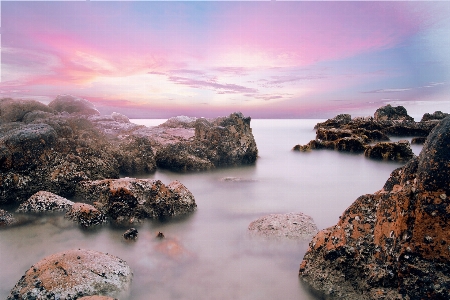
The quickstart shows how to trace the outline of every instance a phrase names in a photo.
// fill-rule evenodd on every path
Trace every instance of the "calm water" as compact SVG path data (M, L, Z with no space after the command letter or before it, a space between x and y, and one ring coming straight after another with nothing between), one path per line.
M261 216L272 213L302 212L312 216L319 228L323 229L336 223L344 210L360 195L374 192L382 188L391 171L402 165L397 163L373 161L360 156L323 150L304 153L290 151L295 144L305 144L315 137L314 126L319 120L252 120L252 126L260 156L254 166L231 168L192 174L178 174L166 171L159 171L147 177L159 179L167 184L176 179L191 189L199 208L194 214L180 220L174 220L164 223L149 220L138 227L139 236L136 242L127 242L121 237L126 228L112 228L106 225L95 229L83 230L61 216L47 216L31 224L0 231L0 299L5 299L14 285L31 265L47 255L72 248L82 248L96 250L116 255L127 261L135 273L130 299L317 299L303 287L298 278L298 267L307 248L308 241L264 241L247 236L247 227L250 222ZM225 177L238 177L248 180L239 182L221 181ZM162 121L156 120L134 120L142 124L155 125ZM161 241L154 238L160 230L167 238ZM417 155L421 147L416 146L412 148Z

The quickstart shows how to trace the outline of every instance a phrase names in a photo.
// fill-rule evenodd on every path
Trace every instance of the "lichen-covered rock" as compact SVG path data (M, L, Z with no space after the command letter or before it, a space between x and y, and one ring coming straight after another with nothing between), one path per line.
M28 200L20 204L19 209L18 207L17 212L37 212L60 211L66 211L70 209L74 203L66 198L59 196L50 192L44 191L39 191L31 196Z
M378 121L399 120L414 121L414 119L408 115L407 110L402 106L400 106L394 107L389 104L387 105L377 109L374 115L374 121Z
M248 229L251 235L278 239L278 238L299 239L309 239L316 234L318 231L317 227L312 218L302 213L289 213L287 214L273 214L259 218L249 224Z
M361 196L343 213L337 225L321 231L312 240L300 266L300 277L315 289L339 299L448 299L450 284L450 232L448 226L450 222L450 204L449 200L450 188L450 116L440 122L429 135L423 149L418 157L411 159L404 167L394 170L382 189L374 194Z
M155 158L150 141L146 138L135 136L128 136L120 141L117 146L116 150L114 152L114 156L117 160L119 164L119 169L120 173L125 175L147 173L151 173L156 171L156 163Z
M83 203L74 203L71 207L66 214L66 217L78 223L84 227L89 227L94 225L98 225L104 223L106 219L105 215L99 210L95 207L89 204Z
M179 128L181 127L184 128L194 128L196 119L198 118L193 117L183 116L176 116L178 117L174 117L170 118L165 122L159 125L159 127Z
M194 124L195 130L195 137L193 141L170 144L159 149L156 154L156 162L158 167L169 169L176 171L194 171L205 170L221 166L233 166L247 164L253 164L256 160L258 151L256 145L250 126L250 117L245 117L240 113L234 113L227 117L223 117L211 120L203 119L205 118L197 119Z
M44 112L53 113L53 109L44 104L34 100L19 100L8 98L0 99L0 123L13 122L18 122L23 121L23 119L28 113L36 111Z
M409 141L405 140L403 140L396 142L384 142L378 143L372 146L368 146L364 152L364 155L369 158L385 160L398 161L407 161L412 158L414 154L411 149Z
M93 104L85 99L80 98L69 95L58 95L55 99L48 104L48 108L49 107L58 112L66 112L70 114L93 115L98 115L100 114Z
M125 261L112 255L90 250L79 249L77 250L70 250L50 255L33 265L17 283L11 291L7 300L20 299L61 299L72 300L79 299L84 296L95 295L101 295L116 298L124 298L129 295L132 278L132 271Z
M147 218L164 218L178 216L193 212L196 208L195 198L189 190L179 182L175 181L166 186L161 181L157 180L125 178L114 180L84 181L78 184L76 192L76 196L84 201L88 201L95 204L106 214L113 220L120 222L132 222Z

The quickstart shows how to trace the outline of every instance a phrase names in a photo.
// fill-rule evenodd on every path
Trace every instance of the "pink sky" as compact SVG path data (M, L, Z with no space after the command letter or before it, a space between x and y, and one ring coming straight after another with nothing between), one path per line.
M363 115L372 114L377 107L390 103L404 106L415 114L440 110L450 111L449 93L450 47L447 40L450 35L450 2L151 2L92 2L2 2L2 78L0 92L5 97L38 99L46 104L60 94L70 94L90 100L104 113L119 111L135 118L164 118L176 115L213 116L239 111L256 118L329 117L342 112Z

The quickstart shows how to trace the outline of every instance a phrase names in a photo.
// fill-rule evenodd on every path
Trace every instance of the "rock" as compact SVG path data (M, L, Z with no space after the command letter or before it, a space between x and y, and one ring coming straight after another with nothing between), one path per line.
M448 116L449 115L448 113L444 113L441 111L435 111L435 112L431 114L427 113L424 114L421 120L421 122L424 122L434 120L441 120Z
M410 117L408 114L406 109L402 106L400 106L394 107L389 104L385 106L377 109L374 115L374 120L377 121L398 120L405 121L414 121L414 118Z
M147 218L164 218L184 215L193 212L196 208L195 199L191 192L180 182L175 181L166 186L159 180L123 178L115 180L83 181L77 186L76 195L79 199L100 204L102 210L113 220L120 222L132 222Z
M10 226L16 223L17 222L13 215L2 209L0 209L0 228L3 227Z
M48 104L48 106L58 112L66 112L70 114L93 115L100 115L99 111L95 107L93 104L85 99L80 98L69 95L58 95L55 99Z
M318 231L317 227L312 218L302 213L289 213L287 214L273 214L262 217L250 223L248 227L249 232L254 236L259 236L267 238L277 238L300 239L309 239L316 234Z
M130 121L128 117L122 114L115 112L114 111L111 115L112 119L115 121L122 123L130 123Z
M424 144L426 140L426 137L414 137L416 138L412 138L411 143L412 144Z
M0 99L0 123L15 122L21 122L25 116L29 113L34 112L41 112L54 113L53 109L42 103L34 100L17 100L9 98Z
M358 138L350 137L346 137L337 140L334 142L336 150L341 151L347 152L360 153L365 151L366 147L362 139Z
M43 191L39 191L33 195L26 201L20 204L19 209L18 207L17 212L37 212L60 211L66 211L70 209L74 203L66 198L59 196L50 192Z
M66 217L74 221L79 223L82 227L89 227L95 225L103 224L106 220L105 215L95 207L91 205L83 203L74 203L68 212L66 213Z
M220 179L220 181L229 182L254 182L258 180L253 179L243 178L239 177L224 177Z
M135 136L128 136L120 141L117 146L116 150L114 152L114 156L117 160L119 164L119 169L120 173L126 175L147 173L151 173L156 171L156 162L155 158L150 141L146 138Z
M130 239L134 239L133 240L137 238L138 234L138 230L135 228L131 228L127 230L123 235L124 238L128 240Z
M448 162L450 161L450 116L440 122L429 135L420 155L409 160L405 166L394 170L382 189L374 194L360 196L342 215L337 225L321 231L312 240L300 266L300 277L313 288L338 299L447 299L450 285L450 233L448 226L450 219L450 202L448 201L450 192L450 170Z
M194 128L196 119L198 118L193 117L183 116L176 116L178 117L173 117L169 119L165 122L159 125L159 127L179 128L181 127L184 128Z
M84 296L95 295L101 295L114 298L126 298L129 294L132 278L132 271L125 261L112 255L90 250L78 249L80 250L70 250L50 255L33 265L17 283L11 291L7 300L20 299L79 299Z
M372 146L368 146L364 153L365 156L371 158L376 159L398 161L407 161L412 158L414 154L411 149L409 141L405 140L402 140L398 142L384 142L378 143Z
M227 117L223 117L211 120L207 120L203 118L196 120L194 125L195 129L195 137L193 141L170 144L159 149L156 154L156 162L158 167L168 169L175 171L200 171L222 166L234 166L255 163L257 156L257 147L250 126L250 117L245 118L241 113L234 113Z

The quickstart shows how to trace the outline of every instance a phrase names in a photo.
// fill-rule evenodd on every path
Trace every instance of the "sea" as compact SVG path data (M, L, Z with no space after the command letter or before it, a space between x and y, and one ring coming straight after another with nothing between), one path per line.
M248 225L253 221L267 214L301 212L312 217L320 230L338 223L340 216L358 196L373 193L381 189L393 170L404 165L398 162L370 160L361 154L351 154L328 150L319 150L308 152L296 152L291 149L297 144L305 144L315 138L314 124L325 120L300 119L288 120L252 119L251 127L260 153L255 165L217 169L210 171L183 174L162 170L138 178L158 179L167 184L174 180L179 180L194 194L198 208L193 214L182 218L163 221L149 220L135 226L140 231L135 241L124 240L123 233L129 228L106 225L85 229L57 214L45 215L28 224L0 230L0 299L5 299L14 285L34 263L51 254L70 249L90 249L112 254L125 260L133 270L134 275L129 299L137 300L158 299L215 299L219 300L240 299L321 299L306 287L298 277L299 266L308 247L309 240L274 240L259 238L249 234ZM132 120L132 122L154 127L166 120ZM419 154L422 146L412 145L413 153ZM165 239L157 239L158 232L164 233ZM232 177L236 180L223 180Z

